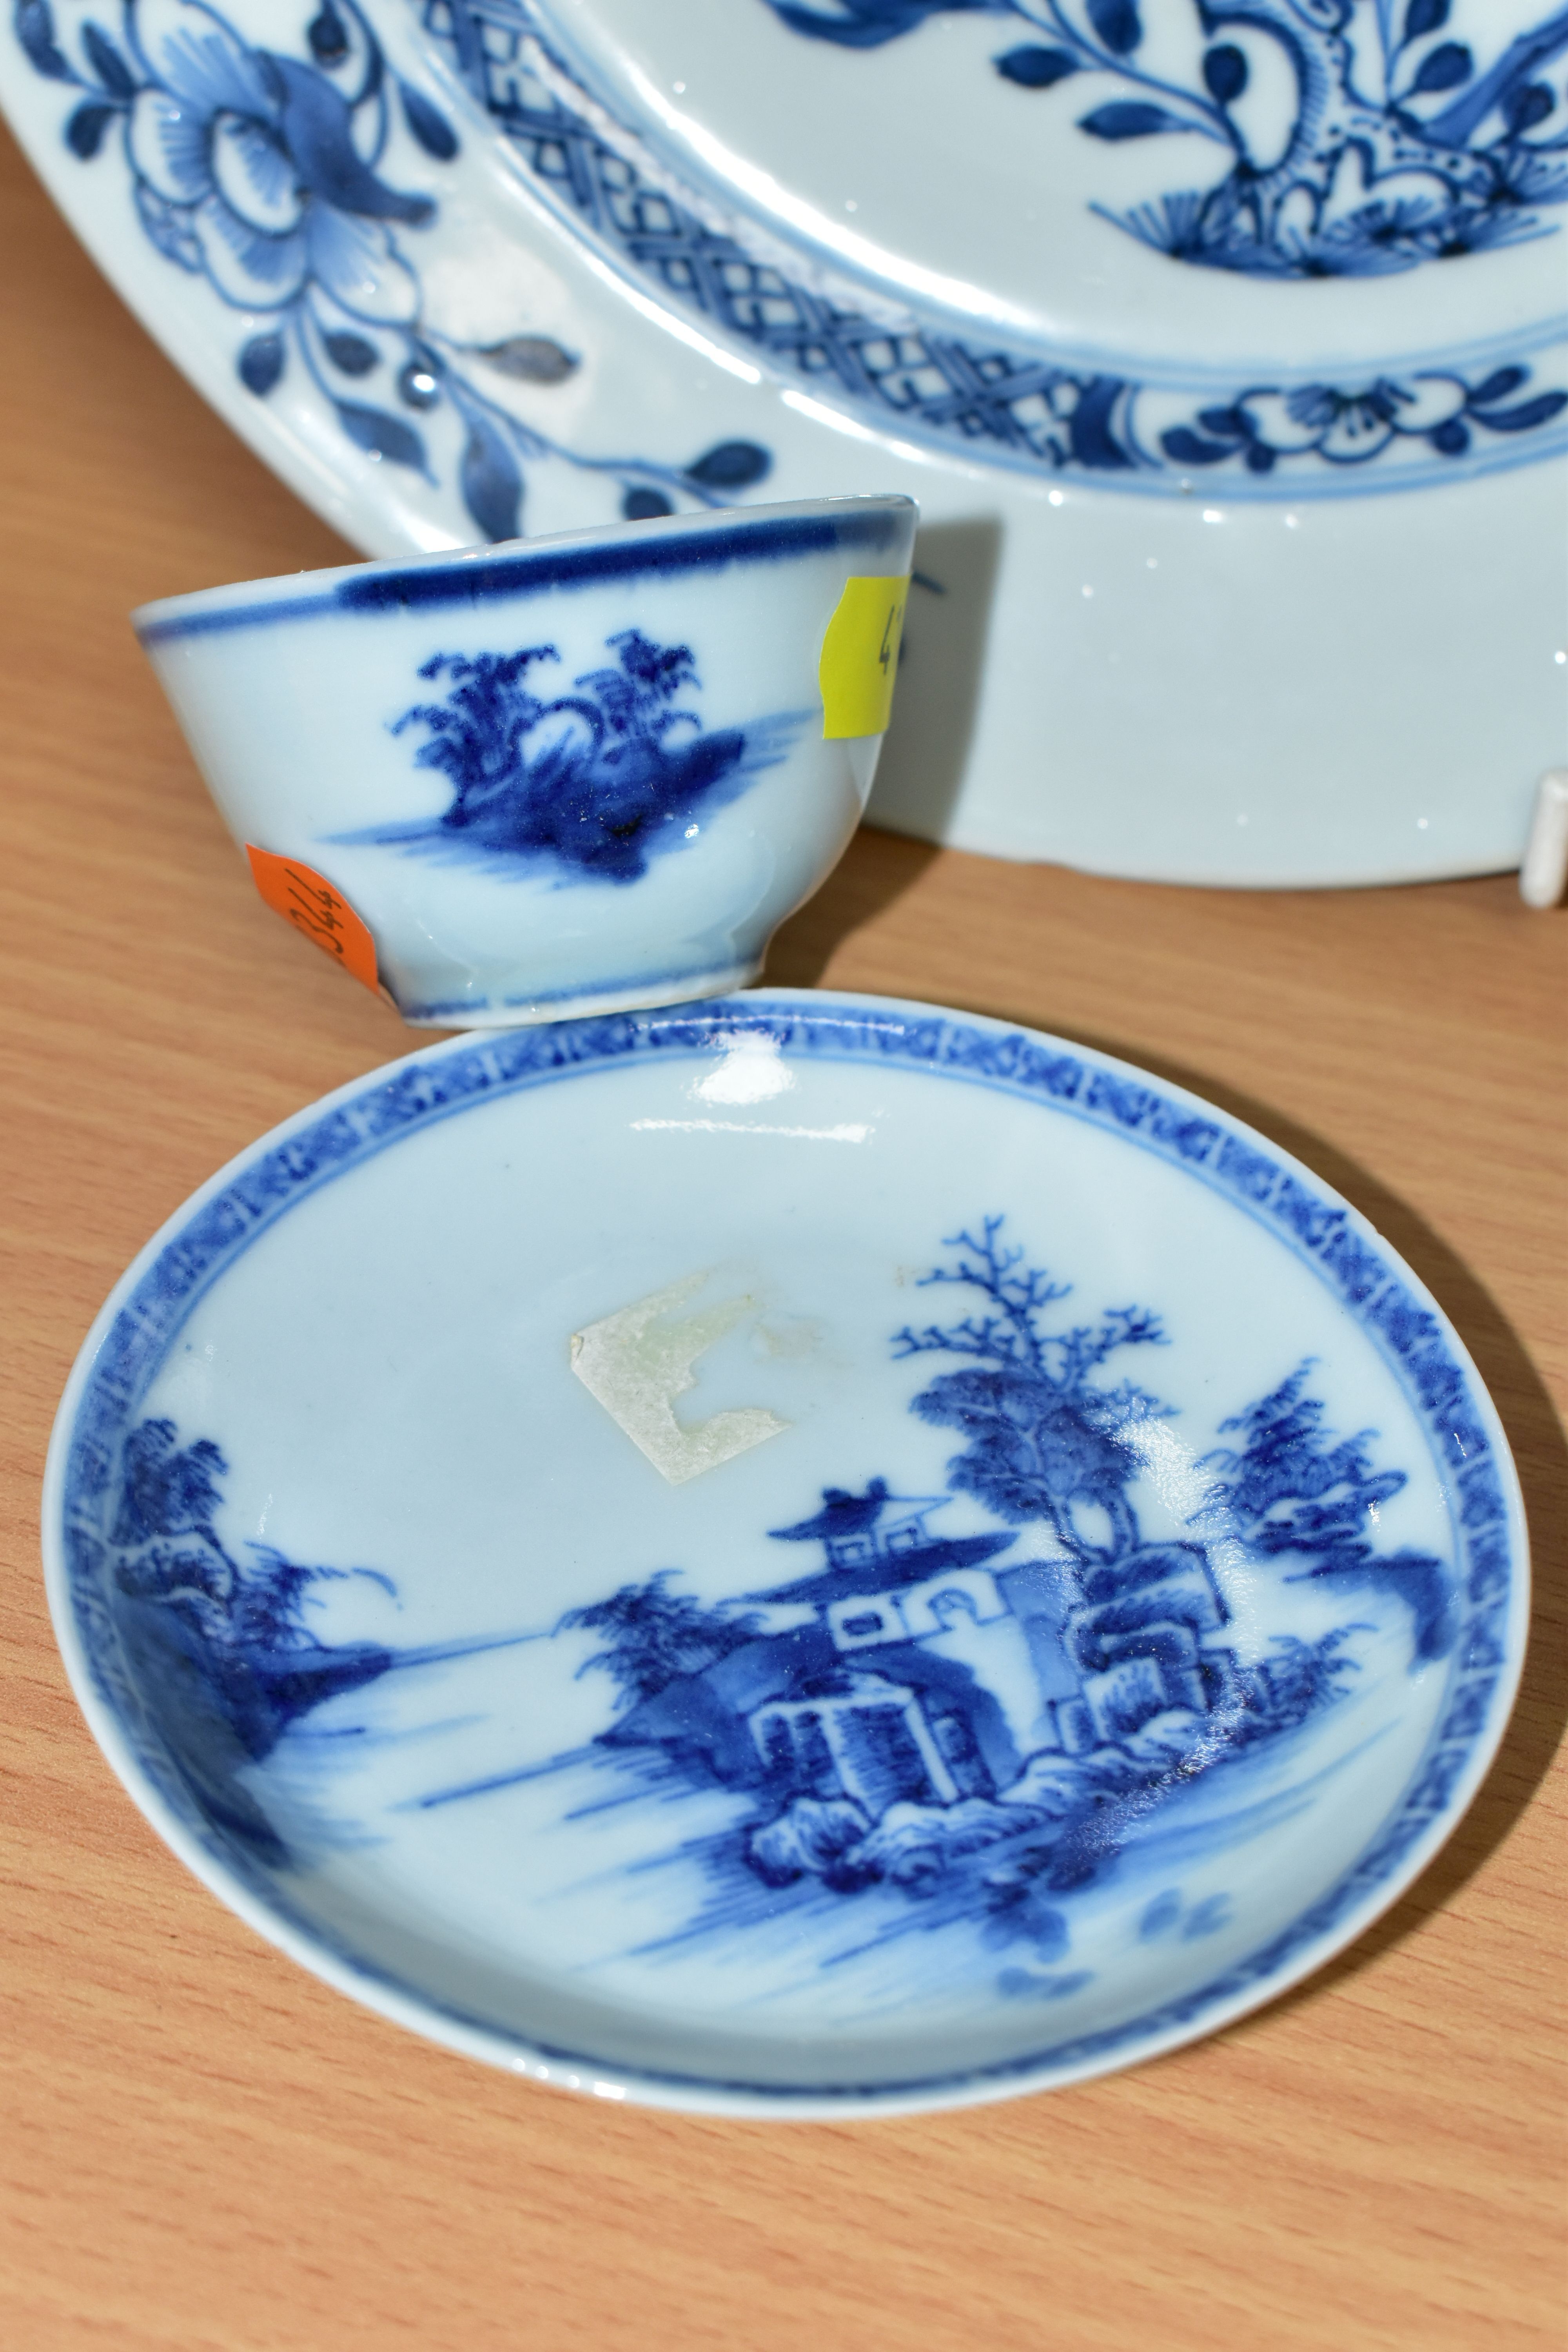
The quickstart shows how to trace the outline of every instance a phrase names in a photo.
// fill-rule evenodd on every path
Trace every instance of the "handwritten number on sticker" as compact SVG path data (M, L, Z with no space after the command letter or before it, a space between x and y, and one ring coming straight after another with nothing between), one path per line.
M246 850L258 891L267 904L374 993L380 992L374 936L354 908L326 877L304 863L247 844Z

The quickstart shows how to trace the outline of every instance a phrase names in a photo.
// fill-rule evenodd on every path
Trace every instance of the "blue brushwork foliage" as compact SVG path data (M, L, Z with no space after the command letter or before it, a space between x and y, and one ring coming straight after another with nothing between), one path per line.
M848 48L866 49L877 47L916 29L933 15L997 11L994 0L841 0L837 7L826 8L795 4L796 0L769 0L781 20L795 32Z
M417 725L428 732L416 761L447 777L455 796L433 833L502 856L553 859L575 874L626 886L643 877L650 856L680 845L689 825L740 788L748 737L741 728L704 732L697 710L678 706L677 696L699 681L689 646L660 646L634 627L606 640L616 663L576 678L573 692L547 698L534 691L531 673L559 657L554 646L539 646L507 654L437 655L421 667L420 677L448 683L445 699L416 704L395 723L395 734Z
M1145 101L1112 101L1079 119L1079 128L1094 137L1111 142L1142 138L1164 132L1192 130L1195 126L1163 107Z
M879 1476L861 1491L828 1486L809 1518L770 1531L776 1541L823 1548L817 1568L714 1603L681 1591L669 1567L568 1612L557 1629L598 1637L577 1673L605 1672L615 1685L614 1717L598 1741L613 1757L656 1749L679 1780L745 1792L747 1818L705 1849L724 1916L742 1916L747 1878L777 1901L791 1886L852 1898L880 1885L921 1901L926 1926L965 1916L988 1948L1024 1945L1040 1960L1059 1958L1072 1940L1065 1898L1113 1866L1135 1824L1146 1841L1152 1808L1192 1781L1304 1725L1342 1698L1361 1624L1350 1619L1313 1641L1279 1632L1263 1659L1243 1663L1226 1637L1231 1615L1208 1549L1217 1535L1258 1567L1399 1598L1412 1615L1415 1661L1437 1655L1450 1638L1448 1577L1437 1559L1408 1550L1379 1555L1367 1531L1405 1475L1373 1466L1370 1434L1334 1439L1303 1368L1220 1428L1244 1442L1207 1458L1213 1482L1193 1538L1152 1540L1141 1527L1131 1492L1140 1475L1139 1433L1169 1408L1107 1367L1127 1351L1169 1346L1160 1318L1145 1306L1114 1307L1086 1321L1058 1312L1071 1287L1028 1260L995 1214L955 1235L922 1286L963 1303L954 1319L903 1327L891 1339L894 1362L941 1356L953 1362L909 1399L916 1419L960 1433L964 1448L947 1464L948 1492L979 1500L999 1526L994 1532L945 1538L926 1527L944 1497L900 1498ZM1142 1935L1207 1936L1229 1917L1226 1897L1167 1895L1145 1912ZM1039 1676L1038 1712L1017 1699L1019 1641ZM1049 1559L1005 1559L1029 1527L1049 1531Z
M288 1862L288 1850L240 1777L247 1766L265 1760L291 1725L329 1699L376 1678L393 1665L395 1654L374 1643L326 1644L312 1635L305 1613L313 1592L324 1582L371 1573L302 1565L270 1547L251 1544L240 1559L227 1550L216 1528L226 1462L217 1444L203 1438L183 1445L174 1421L153 1416L133 1426L123 1443L118 1495L108 1523L108 1581L119 1639L134 1680L157 1694L160 1727L174 1763L210 1820L275 1866Z
M1026 89L1047 89L1080 69L1079 60L1062 48L1027 43L1012 48L994 58L997 72L1005 79Z
M1204 81L1211 96L1222 106L1229 106L1244 94L1248 83L1249 70L1245 53L1232 43L1217 44L1205 52L1202 68Z
M237 346L235 373L248 394L263 399L279 384L290 349L297 358L296 399L315 399L363 457L447 482L482 538L510 539L521 529L525 460L549 458L618 484L625 498L663 500L658 511L725 505L768 473L772 454L753 443L724 443L684 467L636 456L606 459L562 446L494 398L487 376L542 389L566 382L581 362L552 338L521 330L479 348L439 334L425 320L417 236L437 222L437 196L402 184L386 160L400 133L415 167L451 165L461 151L458 131L438 104L390 69L369 17L357 0L323 0L302 28L300 57L248 43L209 0L191 0L188 25L147 17L135 0L118 0L119 36L90 17L61 46L51 0L13 0L12 30L33 71L79 93L60 129L68 151L89 163L152 92L183 128L153 179L134 137L113 142L130 173L135 222L155 248L235 312L265 313L276 323ZM434 442L386 409L337 397L333 375L367 376L384 363L403 407L437 415Z
M16 0L13 21L16 37L34 70L48 79L68 80L75 79L70 64L55 41L52 12L47 0Z
M1323 1428L1325 1406L1305 1391L1311 1366L1303 1364L1268 1396L1220 1424L1221 1433L1241 1432L1242 1446L1208 1457L1219 1472L1213 1497L1249 1549L1263 1558L1294 1557L1303 1562L1296 1575L1354 1589L1397 1594L1409 1608L1415 1627L1415 1656L1422 1663L1447 1655L1454 1640L1454 1597L1450 1575L1435 1556L1408 1548L1379 1555L1372 1540L1380 1510L1407 1484L1405 1472L1372 1469L1368 1432L1336 1441Z
M344 331L331 331L322 335L323 346L333 365L342 373L357 377L372 372L378 363L380 355L376 346L362 335Z
M688 478L706 489L731 493L752 487L766 478L772 467L772 455L759 444L737 440L717 445L697 459L686 469Z
M477 411L472 414L459 475L464 501L488 541L502 541L516 538L520 532L523 488L521 471L510 439L487 415Z
M653 520L668 515L673 510L671 500L662 492L645 486L634 486L626 490L623 496L621 511L624 519L632 521Z
M1438 30L1447 23L1450 10L1450 0L1409 0L1404 25L1403 43L1406 46Z
M1113 55L1124 56L1136 49L1142 40L1142 26L1134 0L1084 0L1084 12L1093 31L1107 50Z
M338 400L334 404L344 432L358 446L371 456L422 472L427 471L425 444L419 434L411 426L388 412L363 404Z
M628 1706L653 1697L679 1675L700 1674L750 1641L757 1621L754 1614L737 1616L707 1610L689 1597L668 1590L678 1570L665 1570L639 1583L626 1584L605 1601L569 1610L560 1621L560 1630L582 1629L606 1636L606 1646L585 1661L578 1675L597 1667L606 1671L616 1684L621 1706Z
M426 152L438 161L446 163L454 160L459 151L459 142L453 128L437 108L420 92L405 82L400 81L398 87L404 115L411 132Z
M119 117L120 110L113 105L86 101L74 110L67 123L65 136L71 152L81 161L89 161L98 152L108 127Z
M286 362L287 348L282 337L275 332L268 332L251 338L242 346L237 362L239 374L247 389L258 396L264 396L271 391L282 375Z
M350 53L350 39L343 19L331 0L323 0L323 5L308 27L307 37L312 56L319 66L329 70L336 69L346 61Z
M1207 188L1174 190L1108 218L1176 262L1275 278L1380 275L1542 234L1540 209L1568 201L1568 169L1561 130L1543 131L1560 104L1541 69L1568 46L1568 7L1557 5L1485 61L1468 42L1434 39L1449 20L1448 0L1409 0L1400 26L1384 0L1185 0L1202 46L1197 73L1188 81L1144 59L1145 22L1134 0L982 0L986 11L1028 27L1032 37L993 57L994 70L1020 89L1044 92L1080 72L1122 88L1074 118L1080 133L1111 144L1191 133L1221 152L1221 173ZM962 12L966 0L840 0L833 7L763 0L793 32L847 47L871 49L918 33L931 15ZM1245 49L1224 37L1230 28L1278 45L1296 88L1296 117L1283 148L1255 155L1237 107L1251 77Z
M82 28L81 41L85 58L108 91L117 98L127 100L134 96L137 86L135 78L115 45L99 26L89 20Z
M1128 1549L1137 1542L1137 1526L1125 1493L1132 1470L1124 1434L1131 1420L1159 1408L1147 1393L1126 1383L1108 1391L1092 1377L1110 1358L1124 1349L1166 1344L1158 1317L1137 1306L1110 1310L1098 1323L1048 1332L1040 1318L1068 1292L1043 1269L1026 1267L1021 1249L1001 1241L1002 1218L984 1219L977 1236L965 1232L952 1238L959 1258L924 1278L925 1286L954 1286L973 1290L984 1304L957 1324L902 1328L893 1342L899 1357L937 1353L973 1359L972 1368L941 1374L912 1401L911 1409L921 1420L961 1430L970 1444L949 1466L950 1481L1011 1523L1044 1521L1064 1546L1087 1559L1100 1554L1077 1530L1074 1507L1088 1504L1104 1512L1110 1526L1112 1549Z
M1454 89L1468 79L1475 68L1471 50L1461 43L1446 43L1428 52L1420 64L1411 86L1411 94L1432 94Z

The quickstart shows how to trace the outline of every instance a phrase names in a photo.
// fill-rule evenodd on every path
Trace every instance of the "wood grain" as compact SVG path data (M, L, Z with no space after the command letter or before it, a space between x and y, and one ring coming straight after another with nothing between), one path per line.
M1562 2342L1562 1780L1550 1777L1563 1710L1565 1284L1563 987L1568 918L1525 915L1510 877L1398 891L1251 897L1137 887L984 861L870 834L778 943L771 976L953 1002L1105 1045L1236 1108L1358 1202L1446 1303L1491 1384L1519 1454L1537 1542L1539 1625L1523 1703L1482 1797L1442 1858L1354 1951L1248 2021L1159 2063L1072 2090L957 2116L858 2126L742 2126L614 2109L536 2091L426 2046L358 2010L267 1949L182 1871L119 1792L68 1696L48 1631L37 1566L37 1486L54 1402L88 1322L125 1261L196 1183L278 1118L418 1041L265 912L212 812L123 617L150 595L335 560L343 551L211 416L120 308L8 148L0 163L0 242L8 272L0 425L5 846L0 874L7 1299L1 1595L5 2110L0 2130L0 2336L21 2352L385 2347L874 2352L1499 2352Z

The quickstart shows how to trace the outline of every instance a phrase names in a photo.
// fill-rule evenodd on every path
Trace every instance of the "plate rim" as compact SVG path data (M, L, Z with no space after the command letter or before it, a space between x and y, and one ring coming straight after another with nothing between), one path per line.
M374 1066L300 1108L242 1149L177 1205L113 1283L74 1360L51 1428L40 1496L44 1580L53 1630L76 1703L117 1780L165 1845L226 1909L310 1974L423 2039L542 2084L605 2099L695 2114L819 2121L949 2110L1061 2087L1143 2063L1214 2033L1274 2000L1357 1941L1424 1872L1457 1828L1494 1762L1510 1721L1528 1647L1531 1591L1529 1530L1518 1473L1501 1418L1468 1349L1440 1303L1367 1218L1305 1163L1222 1106L1101 1048L992 1015L870 992L763 987L738 996L500 1032L458 1034ZM501 1055L508 1042L588 1041L588 1049L431 1108L370 1145L371 1152L503 1095L627 1065L637 1047L605 1050L597 1036L679 1024L691 1037L658 1049L660 1055L711 1050L698 1032L737 1022L792 1024L847 1014L863 1034L868 1015L939 1024L1047 1051L1135 1089L1147 1107L1173 1101L1262 1155L1375 1251L1380 1267L1431 1318L1484 1428L1502 1503L1510 1570L1504 1614L1506 1650L1484 1713L1436 1810L1365 1889L1315 1931L1303 1925L1353 1881L1408 1805L1441 1738L1449 1696L1412 1771L1354 1860L1280 1932L1212 1981L1130 2021L993 2064L879 2084L765 2084L613 2063L509 2032L409 1987L332 1942L328 1930L292 1912L287 1899L247 1885L238 1864L214 1853L159 1788L96 1673L79 1616L62 1532L68 1471L82 1401L120 1316L174 1242L246 1171L361 1097L443 1062ZM244 1237L239 1250L321 1184L361 1163L363 1150L326 1177L310 1173ZM1346 1307L1420 1412L1389 1343L1350 1301ZM910 1056L912 1072L976 1083L963 1065ZM157 1361L195 1303L233 1263L232 1253L187 1297ZM1287 1937L1300 1948L1271 1969L1255 1965ZM1237 1210L1259 1217L1232 1188L1214 1185ZM1124 1141L1152 1150L1116 1111ZM867 1052L821 1057L877 1067ZM1167 2006L1185 2013L1162 2024Z

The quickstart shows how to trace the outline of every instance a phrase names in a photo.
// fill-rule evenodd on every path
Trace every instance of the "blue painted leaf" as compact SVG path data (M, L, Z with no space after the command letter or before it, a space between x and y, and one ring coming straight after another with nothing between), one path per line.
M1235 453L1234 444L1206 440L1187 427L1176 427L1162 435L1162 446L1166 455L1179 465L1208 466L1231 457Z
M1033 89L1049 88L1079 69L1078 60L1067 50L1035 45L1020 45L993 60L1000 76L1023 88Z
M247 341L238 354L237 365L242 382L252 394L265 397L282 375L286 356L286 346L282 335L274 332L257 335Z
M1079 128L1102 140L1116 142L1167 131L1186 131L1192 127L1187 121L1152 103L1141 101L1118 101L1106 104L1078 121Z
M115 104L89 101L79 104L68 120L65 131L66 142L72 152L81 160L90 160L97 152L107 127L120 110Z
M1568 392L1559 390L1543 394L1510 410L1489 410L1480 420L1489 430L1511 433L1530 430L1550 420L1568 405Z
M622 514L626 520L648 520L669 514L674 510L670 500L662 492L645 487L634 487L626 491L622 502Z
M1526 382L1529 372L1526 367L1512 365L1497 370L1469 394L1468 404L1473 408L1484 407L1506 398Z
M1469 79L1473 69L1472 53L1465 44L1446 41L1427 54L1418 68L1411 87L1412 94L1432 94L1454 89Z
M343 430L355 444L370 455L420 471L426 470L426 450L421 436L405 422L377 408L341 400L334 404Z
M74 78L68 61L55 43L53 18L47 0L17 0L14 22L16 37L35 71L50 79L69 79Z
M1438 453L1449 457L1462 456L1469 446L1471 436L1468 428L1460 418L1455 417L1447 420L1432 430L1428 436L1430 444Z
M1134 0L1085 0L1086 14L1095 33L1106 48L1119 55L1125 55L1136 48L1142 37L1142 28Z
M1438 30L1448 19L1450 0L1410 0L1405 21L1403 42L1408 44Z
M1546 118L1552 110L1556 101L1552 90L1546 85L1539 82L1526 85L1511 93L1506 103L1505 113L1510 133L1518 138Z
M1256 440L1249 443L1244 453L1244 461L1247 469L1255 474L1263 474L1272 470L1278 453L1266 444Z
M335 69L348 56L350 45L348 32L340 15L331 0L322 0L322 5L308 29L308 37L312 55L318 63L329 70Z
M96 23L89 20L82 29L82 44L85 54L107 92L120 98L128 99L135 94L137 82L116 46Z
M1215 46L1205 52L1203 61L1204 79L1211 96L1222 106L1228 106L1242 95L1247 85L1249 70L1245 54L1235 45L1226 43Z
M1239 440L1250 437L1250 429L1243 412L1233 406L1205 408L1198 414L1198 422L1206 433L1220 437L1228 437Z
M915 30L931 15L946 12L963 12L984 4L983 0L846 0L843 12L828 13L788 0L770 0L779 18L795 32L849 47L865 48L878 47Z
M426 152L439 161L449 162L458 153L459 142L456 133L443 114L424 96L406 83L400 81L398 87L405 116L411 132Z
M500 430L483 415L470 417L470 429L461 465L460 482L466 506L488 541L512 540L519 535L522 482L513 450Z
M407 405L418 411L427 410L436 404L440 395L439 381L437 373L420 357L410 358L399 372L396 381L399 395Z
M740 490L764 479L772 467L771 453L759 446L743 440L716 445L686 469L689 479L710 490Z
M478 355L504 374L518 381L542 384L555 384L574 374L580 362L577 357L548 337L520 335L479 349Z
M331 362L342 373L355 377L364 375L377 365L380 355L376 347L362 335L347 331L335 331L322 334L323 344Z
M342 95L315 70L297 60L256 52L276 79L281 96L280 128L289 152L305 189L341 211L421 226L432 218L436 207L428 197L401 193L387 186L360 156L353 143L352 114Z

